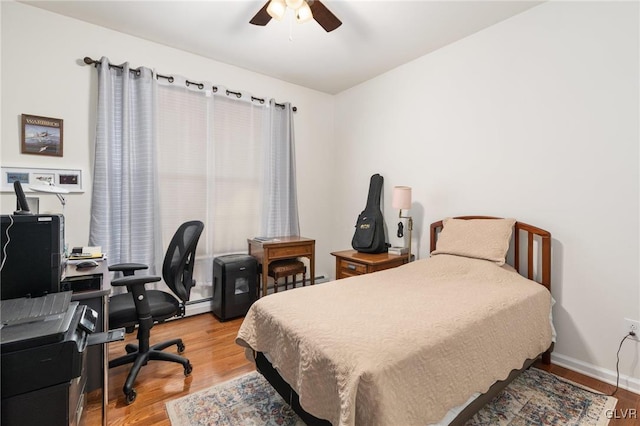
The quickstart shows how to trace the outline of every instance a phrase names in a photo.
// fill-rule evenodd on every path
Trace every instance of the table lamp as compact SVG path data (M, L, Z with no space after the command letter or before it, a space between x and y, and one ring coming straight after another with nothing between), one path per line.
M48 181L44 181L39 184L30 185L30 189L37 192L52 193L56 195L60 201L62 205L63 211L63 217L64 215L64 211L66 203L66 200L62 194L66 194L69 193L69 190L57 186L52 182Z
M392 207L399 210L399 219L408 219L407 224L409 236L409 240L408 251L409 261L411 261L412 253L411 255L412 245L412 237L413 221L411 216L402 216L402 209L407 210L411 208L412 201L412 197L411 195L412 191L411 187L403 186L395 186L393 191L392 202Z

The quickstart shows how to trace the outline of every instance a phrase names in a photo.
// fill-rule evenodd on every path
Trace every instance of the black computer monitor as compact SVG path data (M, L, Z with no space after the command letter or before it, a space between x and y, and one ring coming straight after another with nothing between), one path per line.
M0 279L0 300L22 297L36 297L59 291L61 275L64 267L64 217L60 215L2 215L0 219L1 229L0 263L2 267Z

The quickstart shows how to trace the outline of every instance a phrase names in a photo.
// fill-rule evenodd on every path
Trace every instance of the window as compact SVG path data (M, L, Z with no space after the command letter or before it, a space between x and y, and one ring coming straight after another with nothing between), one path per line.
M263 143L267 118L265 113L266 107L220 95L213 96L203 90L192 90L180 85L158 85L157 127L158 131L157 142L160 213L164 243L168 244L173 233L182 222L198 218L205 223L205 229L198 245L196 272L200 275L195 278L200 284L211 283L213 258L219 255L238 252L247 252L246 239L259 234L262 205L264 152ZM212 297L212 288L193 288L202 297Z

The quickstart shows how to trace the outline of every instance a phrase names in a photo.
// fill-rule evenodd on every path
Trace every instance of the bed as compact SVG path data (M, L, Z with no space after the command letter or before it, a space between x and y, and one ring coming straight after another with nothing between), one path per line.
M369 425L462 424L521 372L540 357L548 364L554 338L550 316L552 300L550 290L551 238L549 232L514 220L479 216L446 218L431 225L431 256L396 268L266 296L253 304L240 327L236 341L256 363L258 369L307 424L332 424L336 426Z

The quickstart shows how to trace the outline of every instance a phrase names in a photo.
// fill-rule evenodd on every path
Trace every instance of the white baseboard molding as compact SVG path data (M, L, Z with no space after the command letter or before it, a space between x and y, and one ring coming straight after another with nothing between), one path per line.
M185 315L186 317L200 314L212 311L212 299L204 299L194 303L190 303L185 306Z
M606 369L560 354L552 352L551 360L553 364L563 367L612 385L616 386L616 372L611 370ZM640 394L640 379L621 374L619 381L619 387L635 393Z

